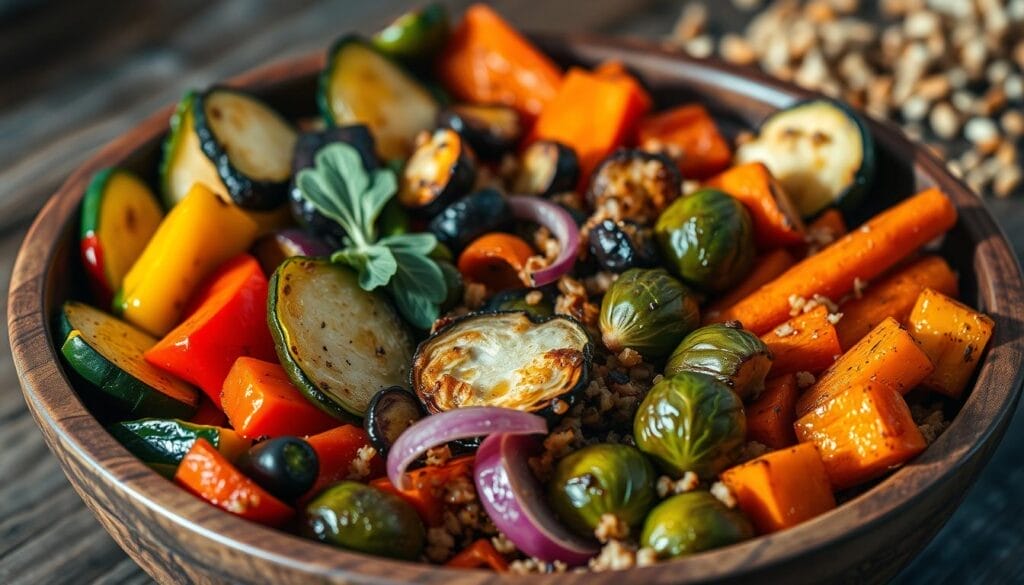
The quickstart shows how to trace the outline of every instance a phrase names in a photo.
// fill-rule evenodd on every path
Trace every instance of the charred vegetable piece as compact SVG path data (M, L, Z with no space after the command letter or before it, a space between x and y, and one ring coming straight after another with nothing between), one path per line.
M323 241L302 230L293 228L278 231L264 236L257 240L253 247L253 251L265 274L269 276L285 259L295 256L304 256L311 257L326 256L330 254L331 248Z
M580 172L579 161L574 150L570 147L557 141L547 140L539 140L530 145L522 154L520 168L514 180L513 189L516 193L546 196L574 190L579 180Z
M619 149L606 158L594 172L587 195L590 205L596 209L614 209L613 216L617 219L628 218L640 223L648 224L654 221L660 213L680 196L682 178L675 163L665 155L632 149Z
M500 160L503 155L512 151L518 143L523 133L522 122L517 111L511 107L498 105L454 104L440 113L438 125L456 131L470 144L476 154L486 160Z
M108 398L120 409L132 415L139 416L188 418L198 406L199 396L196 389L150 365L143 358L143 353L156 343L156 339L127 323L87 305L70 301L63 306L61 328L69 332L60 349L65 360L71 368Z
M552 316L554 312L553 300L547 295L538 290L536 291L542 295L540 301L531 305L525 298L537 289L508 289L500 292L493 296L486 306L489 311L524 311L537 318L544 318Z
M196 134L202 151L213 164L227 193L237 205L249 209L268 210L283 204L287 195L287 184L291 174L291 163L297 136L295 129L277 112L254 96L239 90L222 87L214 87L196 97L193 114Z
M397 197L404 208L423 215L431 216L439 212L447 205L468 193L471 189L476 177L476 164L461 135L450 129L443 128L434 131L428 140L419 145L407 162L401 174L399 191Z
M657 476L653 466L643 454L634 447L620 444L595 444L574 452L559 461L548 484L548 502L559 518L581 536L592 537L604 514L611 514L634 530L638 528L657 499L655 487Z
M413 507L398 496L354 481L343 481L327 489L308 504L305 515L305 533L312 538L342 548L392 558L414 560L419 556L425 541L425 530L422 522Z
M130 171L116 168L108 168L97 173L89 184L82 202L80 230L81 257L90 281L91 286L101 306L109 306L115 291L120 288L123 278L155 232L163 216L163 211L156 197L145 183Z
M530 245L520 237L501 232L492 232L475 239L460 254L457 265L460 272L466 280L484 285L491 291L498 291L513 288L518 288L524 285L523 273L529 259L534 253Z
M370 402L364 423L371 442L380 454L386 454L402 432L417 421L426 416L422 406L415 395L401 386L393 386L379 391Z
M691 331L700 324L699 304L693 292L663 269L632 269L622 274L611 286L602 300L599 324L605 346L616 354L627 348L634 350L647 358L654 358L666 355Z
M576 321L563 316L535 320L526 312L475 313L457 319L420 344L413 360L412 382L416 393L430 412L440 412L467 406L495 406L559 416L567 411L580 391L587 385L593 348L586 330Z
M307 442L300 438L292 436L283 436L258 443L246 451L239 459L236 465L240 471L274 496L285 501L293 500L310 490L318 475L319 467L317 454Z
M736 462L745 439L746 423L742 401L732 390L712 376L694 372L684 372L664 379L653 386L641 404L634 419L634 436L639 449L656 460L663 470L674 477L679 477L691 470L703 479L710 479Z
M432 128L438 116L438 105L433 95L398 65L359 37L350 35L340 38L328 52L328 64L321 74L317 98L321 112L329 125L365 124L374 136L378 154L385 159L406 158L412 153L417 134Z
M687 335L671 354L665 368L665 375L671 376L684 371L700 372L717 378L744 399L755 399L764 388L765 379L771 367L772 357L767 345L757 336L746 330L737 322L712 324L698 329Z
M360 289L355 273L345 267L326 260L297 257L286 260L275 272L269 284L268 318L278 357L295 386L310 400L327 413L348 418L363 416L373 395L382 388L399 384L406 378L412 343L404 324L383 296Z
M441 311L446 311L454 308L462 302L464 296L465 286L462 276L457 267L448 261L442 260L436 260L437 264L443 275L447 292L447 296L440 306Z
M651 230L630 222L617 222L606 218L588 231L588 250L600 267L605 270L618 273L633 268L653 267L659 263L659 253Z
M108 427L108 431L131 453L166 477L172 477L177 466L185 456L199 437L206 440L229 460L234 460L248 449L252 443L231 429L192 423L176 419L145 418L137 420L116 423Z
M227 194L227 190L221 180L216 167L203 151L195 127L195 107L197 100L197 92L187 92L177 106L170 120L170 130L163 144L162 157L159 169L161 197L166 208L170 209L186 196L196 182L202 183L215 192Z
M509 208L504 196L497 189L485 188L450 204L430 221L428 228L442 244L457 252L481 235L496 229L508 221L511 215Z
M660 559L675 558L736 543L754 537L754 531L748 519L738 510L731 509L707 491L697 490L672 496L653 509L645 521L640 540L642 546L653 549Z
M655 224L655 235L670 269L686 282L703 291L712 292L725 291L743 279L750 270L756 253L750 214L742 204L723 192L712 189L702 189L677 201L662 213Z
M431 3L423 8L405 13L379 32L373 38L373 44L381 53L410 65L420 65L428 62L443 46L449 34L449 19L445 6L435 3Z
M366 125L358 124L327 128L322 131L301 134L297 141L292 162L292 176L296 176L302 169L314 167L315 157L321 148L337 142L343 142L352 146L358 151L364 167L368 171L377 168L378 162L376 157L374 139ZM289 201L292 215L300 225L314 234L326 240L335 248L340 247L346 235L341 227L337 222L322 215L311 202L307 200L293 180L289 192Z
M847 211L859 205L873 178L875 165L874 145L864 120L850 108L833 100L815 99L799 103L774 114L763 122L755 139L740 146L736 153L736 162L763 162L784 187L803 217L812 217L829 206L838 205Z

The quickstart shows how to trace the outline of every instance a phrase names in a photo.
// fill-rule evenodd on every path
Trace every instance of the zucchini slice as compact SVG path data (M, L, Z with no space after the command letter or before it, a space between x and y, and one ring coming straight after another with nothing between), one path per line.
M70 330L61 348L65 360L80 376L92 384L125 411L133 416L154 417L188 418L198 406L199 397L195 388L159 370L146 362L143 357L144 352L156 343L156 339L127 323L87 305L71 301L64 304L62 315L62 329Z
M449 18L444 6L436 3L432 3L422 8L405 13L379 32L373 38L373 45L383 54L412 65L421 65L429 62L443 47L449 35Z
M205 439L229 460L235 460L251 446L252 442L230 429L214 426L196 424L176 419L146 418L138 420L119 422L108 427L108 431L130 452L162 474L169 471L172 476L173 471L188 452L199 437Z
M276 208L286 200L288 182L291 176L291 163L298 135L294 128L278 113L259 99L242 91L221 87L213 87L197 97L193 113L196 133L203 152L214 165L232 200L239 206L250 209L268 210Z
M413 150L416 134L432 129L438 116L439 106L433 95L398 65L357 36L344 36L332 46L328 54L328 62L319 79L318 102L323 116L330 125L365 124L374 136L380 156L385 159L406 159Z
M572 148L556 141L540 140L530 145L522 154L519 170L513 182L513 191L522 194L548 196L563 192L574 190L579 180L580 170L578 157Z
M346 418L363 417L372 398L380 389L403 383L407 376L412 353L412 341L401 319L382 295L360 289L355 273L325 259L295 257L286 260L275 272L269 284L268 318L277 353L291 380L310 401L329 414Z
M491 161L499 161L505 154L513 152L522 137L523 131L523 124L518 112L511 107L500 105L455 104L450 106L439 114L438 125L455 131L462 135L471 146L476 154L483 159Z
M874 145L864 120L850 108L832 100L817 99L802 102L774 114L763 122L755 139L740 146L736 153L736 163L763 162L790 196L802 217L811 218L830 206L836 205L847 211L854 209L861 201L873 178L875 166Z
M163 146L163 156L159 169L161 193L164 205L169 210L187 195L194 183L199 182L205 184L211 191L226 195L228 191L221 179L215 166L202 150L198 136L195 130L195 118L194 114L197 92L188 92L178 104L170 122L170 130Z
M163 211L156 197L146 184L134 174L124 169L108 168L97 173L88 186L83 200L80 226L81 256L92 287L101 305L109 305L114 291L120 288L123 278L155 232L163 217Z
M375 395L369 404L364 424L371 443L381 454L386 454L397 439L408 427L426 416L425 412L416 395L401 386L393 386L382 390Z
M455 320L420 344L413 360L412 386L428 411L435 413L468 406L496 406L553 416L564 414L588 382L594 345L584 327L574 320L561 315L537 320L525 311L472 314Z

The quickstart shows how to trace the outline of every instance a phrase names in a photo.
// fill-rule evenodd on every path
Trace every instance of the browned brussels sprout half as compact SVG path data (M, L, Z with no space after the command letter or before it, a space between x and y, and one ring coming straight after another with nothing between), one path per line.
M564 414L588 382L593 349L588 333L578 322L563 316L535 320L527 312L474 313L457 319L420 343L413 360L412 381L414 389L428 411L435 413L468 406L495 406L542 414L553 418Z
M504 196L497 189L485 188L452 203L431 219L428 228L440 242L457 253L478 237L497 228L508 221L511 216L509 208Z
M530 145L522 154L519 170L513 182L513 192L520 194L546 196L574 190L580 174L578 157L572 148L559 142L547 140L540 140Z
M664 374L670 376L687 370L711 375L727 385L743 399L755 399L764 388L765 379L771 367L772 357L768 348L762 340L751 332L744 330L736 321L705 326L687 335L669 357Z
M431 216L437 213L450 203L467 194L472 187L476 177L476 167L475 162L462 137L452 129L442 128L434 131L429 138L419 145L407 162L401 174L398 199L404 208L423 215Z
M699 306L694 294L684 285L662 268L654 269L632 269L622 274L607 291L602 301L599 322L603 342L608 349L616 353L629 348L648 358L665 356L691 331L700 324Z
M616 222L610 219L605 219L590 229L587 236L588 250L600 268L612 272L620 273L631 268L653 267L659 263L659 255L656 243L653 238L653 230L628 221Z
M628 218L640 223L648 224L654 221L663 210L680 196L682 178L676 164L665 155L633 149L619 149L607 157L594 172L587 195L592 208L606 210L616 219Z
M364 422L365 428L374 447L382 454L386 454L397 439L406 429L426 415L416 396L408 390L399 386L391 386L380 391L371 399Z
M652 465L640 451L631 446L619 444L595 444L574 452L559 461L548 484L548 501L560 519L581 536L592 537L604 514L611 514L634 530L639 527L656 500L655 486L656 474Z
M516 110L506 106L492 105L455 104L442 111L439 117L439 126L449 128L459 133L471 146L476 154L486 160L499 160L503 155L512 151L520 140L522 133L522 123Z
M652 387L641 404L634 418L634 438L639 449L656 460L664 471L675 477L679 477L691 470L703 479L711 479L736 462L746 434L746 422L742 401L733 391L713 377L695 372L686 372L673 376L664 378Z
M707 292L721 292L735 285L747 275L753 263L755 252L752 223L749 213L741 203L723 192L713 189L702 189L677 201L662 213L655 224L655 234L669 268L687 283Z
M754 531L749 521L741 512L731 509L707 491L692 491L670 497L652 510L645 521L640 540L642 546L653 549L660 559L674 558L733 544L754 537Z
M345 549L397 559L415 560L422 550L425 540L425 529L415 509L399 496L353 481L344 481L328 488L308 504L305 511L304 532L313 539Z

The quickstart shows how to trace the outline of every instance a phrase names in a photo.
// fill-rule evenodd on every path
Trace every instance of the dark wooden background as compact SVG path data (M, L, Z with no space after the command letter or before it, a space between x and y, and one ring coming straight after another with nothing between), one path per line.
M159 107L174 101L188 88L200 87L264 62L324 48L340 32L377 30L411 3L398 0L226 0L219 2L199 0L0 0L0 287L6 291L13 258L32 217L70 171L109 139L124 131ZM0 584L149 583L149 577L118 549L70 488L23 405L5 334L0 351ZM1018 409L1009 435L957 513L931 545L895 580L900 583L1024 583L1024 410ZM492 3L523 29L550 31L587 31L654 38L668 33L683 2L674 0L500 0ZM988 202L1013 240L1019 257L1024 250L1024 203L1018 200ZM732 8L727 0L709 0L715 28L738 30L749 16ZM470 3L464 0L445 0L455 12Z

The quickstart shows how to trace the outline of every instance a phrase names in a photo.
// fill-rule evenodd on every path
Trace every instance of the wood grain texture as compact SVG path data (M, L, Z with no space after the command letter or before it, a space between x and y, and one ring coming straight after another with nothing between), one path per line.
M0 93L0 286L6 287L15 255L31 217L68 173L106 141L177 98L184 89L224 77L261 62L309 49L321 49L339 32L351 29L371 31L400 10L397 0L313 2L306 0L227 0L217 3L182 0L155 2L49 0L24 3L48 7L68 18L61 20L42 10L0 23L0 70L6 75ZM151 579L119 549L75 495L44 444L21 399L10 354L6 345L0 351L0 440L15 447L0 451L0 583L144 583ZM1019 524L1024 512L1024 466L1024 410L1019 409L1006 439L944 530L896 581L900 583L959 583L1020 582L1024 579L1024 537ZM537 30L598 30L645 36L665 34L679 10L677 1L560 0L558 18L551 18L551 3L540 0L507 0L494 3L513 20ZM986 202L1014 243L1019 256L1024 250L1024 201L1002 200ZM736 29L743 16L724 2L711 3L712 16L722 28ZM456 9L468 2L445 2Z

